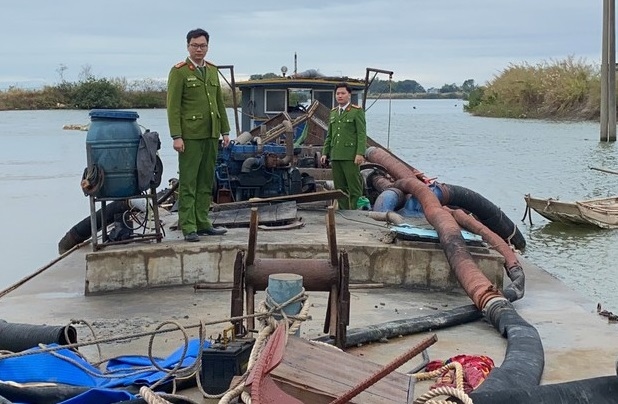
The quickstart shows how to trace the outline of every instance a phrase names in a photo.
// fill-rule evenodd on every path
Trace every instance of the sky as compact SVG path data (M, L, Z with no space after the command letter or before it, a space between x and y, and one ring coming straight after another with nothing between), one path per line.
M600 64L603 0L358 0L354 1L310 0L305 1L241 0L216 1L176 0L55 0L2 0L2 22L0 32L0 90L12 86L28 88L79 80L86 68L97 78L124 78L129 81L147 79L165 80L172 65L187 58L186 33L193 28L203 28L210 33L210 44L207 60L217 64L234 66L236 81L247 79L251 74L279 73L284 64L291 73L295 68L294 55L297 54L296 71L316 69L324 75L363 78L367 67L394 71L393 80L415 80L427 89L453 83L460 85L470 78L480 85L487 83L510 65L537 64L573 57L595 65Z

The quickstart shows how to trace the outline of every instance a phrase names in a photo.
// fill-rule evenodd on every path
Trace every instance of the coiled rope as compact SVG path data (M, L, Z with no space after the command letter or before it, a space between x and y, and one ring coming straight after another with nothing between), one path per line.
M104 176L105 178L104 170L96 164L93 164L84 169L80 185L85 196L92 196L96 194L101 188L104 182Z
M455 397L460 400L463 404L473 404L472 399L464 392L463 369L461 363L454 361L431 372L417 373L413 375L417 381L421 381L433 379L443 374L445 370L449 370L453 369L455 372L455 376L456 388L448 386L444 386L432 389L415 400L413 404L453 404L453 401L443 400L434 400L435 397L444 396L448 396Z

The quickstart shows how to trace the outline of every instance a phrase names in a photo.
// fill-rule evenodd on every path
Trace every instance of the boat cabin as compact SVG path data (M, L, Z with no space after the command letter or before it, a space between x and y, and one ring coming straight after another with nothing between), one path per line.
M321 77L314 71L309 71L304 73L296 74L290 77L284 76L266 79L250 80L236 83L236 87L241 91L240 107L242 111L241 125L241 132L250 132L255 128L276 117L287 114L290 118L295 119L300 115L305 114L314 101L319 101L328 111L336 105L335 96L335 85L341 82L346 82L352 89L351 103L357 104L361 101L365 87L364 81L342 77Z

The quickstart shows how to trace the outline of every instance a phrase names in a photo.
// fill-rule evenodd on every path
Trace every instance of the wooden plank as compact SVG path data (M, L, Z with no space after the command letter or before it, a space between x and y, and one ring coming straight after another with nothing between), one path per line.
M297 210L296 203L292 202L285 203L277 204L276 217L277 222L287 222L291 216L292 217L296 218Z
M237 227L235 224L238 214L238 210L229 210L231 211L216 212L218 214L212 215L211 219L214 226Z
M259 222L262 223L273 223L277 222L277 214L278 206L272 205L268 206L266 206L261 209L258 210L259 214Z
M289 201L294 201L297 203L311 202L337 199L346 196L346 194L340 190L331 190L325 191L308 193L288 195L274 197L268 198L251 198L248 202L257 203Z
M347 195L340 190L331 190L325 191L288 195L266 198L252 198L248 201L233 202L229 203L213 205L212 212L217 212L229 210L237 210L243 208L247 208L255 206L262 206L274 203L289 201L294 201L297 203L307 203L319 201L324 201L338 199Z
M382 369L380 365L373 363L331 347L313 343L293 336L289 336L283 361L270 373L284 391L305 402L310 402L316 404L324 404L329 403L335 398L345 393L357 384ZM398 403L405 403L407 399L409 376L398 372L392 372L372 386L353 399L350 403L377 404Z
M289 201L270 205L257 206L259 220L259 224L281 225L289 223L297 219L297 207L295 201ZM222 226L230 228L245 227L249 226L251 214L251 207L232 210L225 210L211 213L210 217L214 226Z

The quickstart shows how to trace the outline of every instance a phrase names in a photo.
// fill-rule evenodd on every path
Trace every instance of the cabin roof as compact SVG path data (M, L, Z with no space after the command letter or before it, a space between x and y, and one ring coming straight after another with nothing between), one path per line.
M361 80L344 77L332 77L302 78L280 77L278 78L274 78L253 80L249 80L236 83L236 87L242 90L244 88L259 87L280 89L287 88L300 88L323 89L333 89L335 85L341 82L345 82L354 90L362 90L365 86L365 82Z

